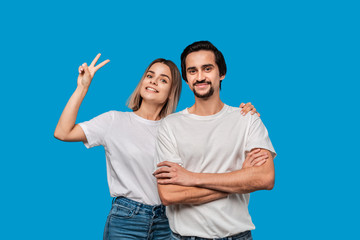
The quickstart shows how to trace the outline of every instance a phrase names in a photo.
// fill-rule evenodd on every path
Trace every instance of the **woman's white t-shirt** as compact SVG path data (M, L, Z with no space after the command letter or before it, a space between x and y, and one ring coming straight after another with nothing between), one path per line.
M161 204L158 194L156 180L153 175L154 163L155 145L158 128L160 121L153 121L145 119L132 112L109 111L90 120L79 124L85 133L87 140L85 146L89 148L101 145L105 147L106 158L107 176L110 193L112 197L124 196L135 201L150 205L156 205Z

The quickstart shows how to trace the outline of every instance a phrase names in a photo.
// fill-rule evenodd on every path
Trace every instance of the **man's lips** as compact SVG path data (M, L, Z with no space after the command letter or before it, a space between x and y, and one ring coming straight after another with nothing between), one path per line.
M199 83L195 83L194 86L194 87L199 88L204 88L211 84L211 82L197 82Z

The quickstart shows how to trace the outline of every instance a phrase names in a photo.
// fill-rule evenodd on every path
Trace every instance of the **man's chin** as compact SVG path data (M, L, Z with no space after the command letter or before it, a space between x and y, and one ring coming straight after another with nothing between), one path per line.
M206 92L204 93L200 93L198 92L194 89L193 91L195 96L198 98L206 99L212 96L214 92L214 90L215 89L211 88Z

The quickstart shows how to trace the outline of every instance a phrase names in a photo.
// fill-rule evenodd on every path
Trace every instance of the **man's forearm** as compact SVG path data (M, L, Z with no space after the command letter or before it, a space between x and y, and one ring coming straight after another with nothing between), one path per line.
M273 161L271 157L266 163L259 167L252 167L239 170L227 173L194 173L195 180L194 182L194 186L204 188L231 193L248 193L253 192L259 190L271 190L273 187L275 178Z
M170 184L166 185L162 185L158 184L158 188L160 197L163 204L167 206L177 204L202 204L223 198L225 198L228 194L228 193L220 191L205 188L197 187L188 187L177 185L172 185Z

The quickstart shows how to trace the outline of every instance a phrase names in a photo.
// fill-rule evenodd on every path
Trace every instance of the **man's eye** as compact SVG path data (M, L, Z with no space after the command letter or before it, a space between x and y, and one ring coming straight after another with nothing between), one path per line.
M211 71L211 67L206 67L205 70L207 72Z
M189 74L193 74L197 71L194 70L189 70Z

